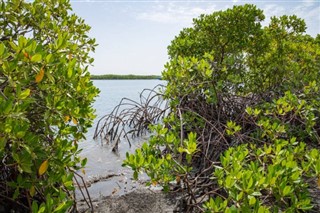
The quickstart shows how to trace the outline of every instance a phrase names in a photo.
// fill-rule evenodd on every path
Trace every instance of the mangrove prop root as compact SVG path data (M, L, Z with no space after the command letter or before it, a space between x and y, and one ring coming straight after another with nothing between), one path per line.
M139 101L135 101L131 99L127 98L123 98L120 102L112 111L112 112L102 117L98 122L95 131L94 135L94 139L100 138L100 139L108 144L112 144L112 151L117 152L119 144L122 138L125 138L131 147L130 138L139 137L148 132L150 124L154 124L159 122L168 114L169 110L168 103L163 98L162 92L161 92L164 87L163 85L158 85L151 89L144 89L140 94Z

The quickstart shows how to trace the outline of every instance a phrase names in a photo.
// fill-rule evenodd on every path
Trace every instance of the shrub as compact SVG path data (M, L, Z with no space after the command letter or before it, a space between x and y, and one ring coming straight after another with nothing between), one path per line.
M91 104L98 91L91 83L87 67L93 60L87 55L95 48L95 41L87 36L89 28L82 19L70 13L71 8L68 0L59 0L45 1L39 0L28 2L17 0L1 1L0 20L0 113L1 122L0 131L0 156L1 160L0 187L0 202L5 208L23 212L27 211L38 212L64 212L72 206L74 185L73 183L74 171L84 166L86 159L80 159L77 143L82 139L93 118L93 111Z
M164 122L163 127L156 127L156 131L151 140L133 155L128 155L125 165L129 165L136 171L146 171L154 183L160 183L166 186L173 181L181 181L183 190L186 194L187 204L187 211L243 211L252 210L260 212L281 210L298 211L312 208L307 181L309 177L317 178L319 161L317 157L319 141L319 102L318 83L320 65L319 61L320 47L317 39L305 34L306 25L303 20L295 16L272 17L269 25L262 28L261 23L264 19L263 11L252 5L242 5L208 15L202 15L194 21L193 27L184 29L171 43L168 49L171 61L166 64L163 79L169 81L164 95L170 102L172 112ZM275 184L269 176L274 174L279 178ZM139 157L139 166L134 162ZM259 178L263 179L262 183L257 182ZM259 173L252 174L253 169ZM160 166L154 166L161 161Z

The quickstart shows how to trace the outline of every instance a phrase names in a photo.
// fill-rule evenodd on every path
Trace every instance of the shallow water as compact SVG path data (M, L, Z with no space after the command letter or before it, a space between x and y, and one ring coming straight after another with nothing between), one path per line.
M86 181L94 179L94 177L101 177L114 174L114 177L94 183L88 188L91 198L95 199L100 197L114 194L119 195L125 193L138 185L138 183L132 182L132 173L130 169L122 167L122 162L125 158L126 152L133 152L137 147L141 146L143 142L147 140L147 137L137 138L135 140L131 140L132 146L130 147L126 140L122 141L119 145L119 154L113 153L108 145L103 141L99 140L93 140L94 133L96 124L101 117L111 112L115 106L117 106L123 97L129 98L136 101L139 101L139 95L143 89L147 88L152 89L157 85L166 83L164 81L156 80L93 80L94 85L100 89L100 93L93 105L96 110L97 117L94 121L93 127L89 129L88 133L86 135L86 140L78 144L83 150L80 156L85 157L88 159L84 174L82 174ZM146 180L147 176L141 175L141 181ZM78 198L81 195L77 192Z

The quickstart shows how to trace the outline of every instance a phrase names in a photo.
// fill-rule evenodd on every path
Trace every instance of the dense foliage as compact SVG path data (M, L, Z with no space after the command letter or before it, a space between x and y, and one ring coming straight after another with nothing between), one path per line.
M194 20L193 27L184 29L172 42L168 49L170 60L163 73L163 78L168 81L164 96L170 101L172 112L165 120L164 124L152 127L155 132L151 139L133 154L128 154L125 164L134 169L136 179L139 172L144 171L150 176L152 184L162 184L167 190L173 181L181 185L181 189L186 195L187 211L230 212L293 212L319 209L319 201L316 195L319 191L320 161L319 157L320 129L319 116L320 104L319 88L320 52L319 35L315 38L305 34L306 26L303 20L295 16L272 17L268 26L262 27L261 23L264 19L263 11L252 5L244 5L202 16Z
M127 80L135 79L139 80L142 79L161 79L161 76L153 75L131 75L133 74L125 75L107 74L103 75L91 75L91 79L96 80L124 80L129 79Z
M98 91L92 84L86 67L94 61L88 56L89 52L94 50L95 41L87 36L89 28L82 19L71 13L71 8L68 0L39 0L31 1L11 0L7 1L1 0L0 5L0 116L1 121L0 130L0 201L1 211L12 209L19 212L64 212L73 205L74 172L85 164L86 160L79 157L78 141L82 139L94 116L91 104Z

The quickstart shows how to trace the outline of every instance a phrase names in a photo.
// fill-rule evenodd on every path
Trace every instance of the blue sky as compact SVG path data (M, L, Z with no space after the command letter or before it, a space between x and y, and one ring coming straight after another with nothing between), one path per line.
M307 33L314 36L320 33L320 0L254 0L249 0L245 1L239 0L218 0L187 1L177 0L173 1L167 0L159 1L143 0L97 0L93 1L89 0L71 0L74 13L83 18L92 28L90 32L90 36L96 38L99 45L93 55L95 59L94 66L88 69L93 74L152 74L159 75L163 70L164 64L168 61L167 52L167 47L172 39L184 28L192 26L192 19L204 13L208 14L220 10L247 3L256 4L260 9L264 10L266 17L266 25L271 16L274 16L295 14L299 17L305 19L308 28Z

